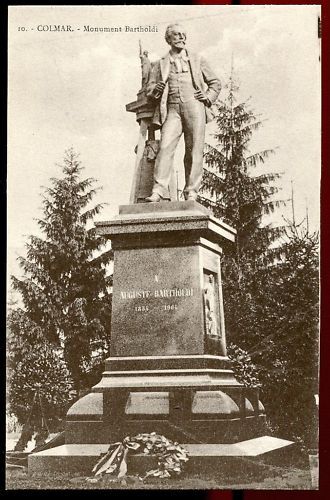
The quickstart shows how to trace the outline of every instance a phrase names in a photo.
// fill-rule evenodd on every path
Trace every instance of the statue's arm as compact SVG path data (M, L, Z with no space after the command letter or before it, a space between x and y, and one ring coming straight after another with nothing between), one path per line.
M209 100L212 105L216 101L221 90L221 82L217 75L213 71L210 67L207 61L202 57L200 61L201 69L204 81L208 87L205 93L206 96Z

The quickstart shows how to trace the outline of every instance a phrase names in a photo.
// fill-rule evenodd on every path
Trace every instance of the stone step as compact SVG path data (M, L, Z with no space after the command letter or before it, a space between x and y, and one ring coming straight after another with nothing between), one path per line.
M189 454L190 459L187 465L189 470L217 470L222 467L238 466L237 459L249 458L254 459L260 458L274 454L278 459L278 453L287 454L289 448L293 448L294 442L269 436L263 436L232 444L183 444ZM68 444L28 455L28 469L30 473L67 472L86 474L90 474L100 454L107 451L109 444ZM156 466L155 457L143 455L131 455L129 459L129 468L132 473L145 473L148 469ZM242 467L246 467L247 463L243 460Z

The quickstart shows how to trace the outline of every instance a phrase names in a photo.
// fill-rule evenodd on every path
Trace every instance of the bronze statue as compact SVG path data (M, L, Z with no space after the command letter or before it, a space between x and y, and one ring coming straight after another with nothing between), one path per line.
M160 146L155 165L152 194L145 200L149 202L158 202L162 200L169 200L168 187L170 183L174 154L180 138L183 132L185 143L185 154L184 158L185 176L185 182L184 195L186 200L196 199L202 178L203 166L203 153L205 137L205 124L213 118L210 108L217 98L221 88L220 82L204 58L185 49L186 39L186 33L180 25L174 24L167 26L165 40L171 47L169 52L161 59L154 63L148 78L147 95L155 104L155 110L152 121L155 126L161 126L161 137Z

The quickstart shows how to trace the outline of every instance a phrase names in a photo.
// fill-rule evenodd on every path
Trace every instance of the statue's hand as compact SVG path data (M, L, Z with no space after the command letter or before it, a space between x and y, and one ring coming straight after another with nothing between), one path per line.
M165 82L161 81L155 85L153 92L153 96L157 99L159 99L163 93L165 88Z
M207 96L199 89L195 91L194 96L194 97L205 105L209 107L211 106L211 103Z

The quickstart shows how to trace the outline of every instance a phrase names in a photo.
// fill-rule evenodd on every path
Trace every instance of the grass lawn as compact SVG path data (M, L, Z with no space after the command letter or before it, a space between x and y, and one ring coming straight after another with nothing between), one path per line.
M128 477L126 484L110 481L106 478L96 483L90 483L83 477L77 475L61 474L34 475L28 474L26 469L7 469L6 489L10 490L25 489L143 489L232 489L283 489L306 490L312 489L309 469L285 468L263 465L242 477L238 478L233 475L224 477L220 473L215 477L207 477L196 474L187 474L177 478L162 480L153 478L147 483L142 483L137 477Z

